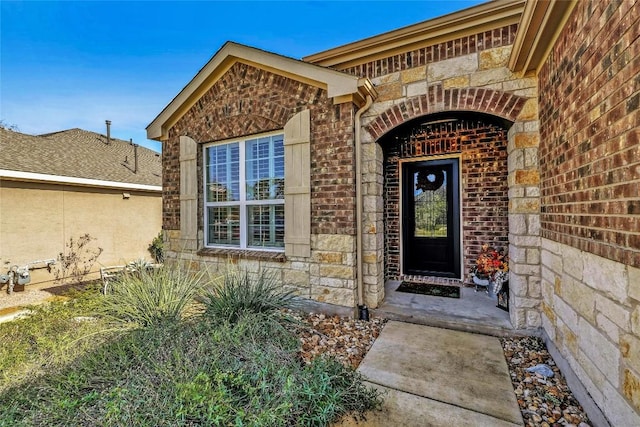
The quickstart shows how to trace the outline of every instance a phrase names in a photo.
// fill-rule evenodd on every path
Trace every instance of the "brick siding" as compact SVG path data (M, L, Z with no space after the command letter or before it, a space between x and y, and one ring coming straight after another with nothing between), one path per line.
M480 88L444 89L441 84L434 84L428 87L426 94L408 98L394 105L382 113L368 125L367 129L374 138L378 138L400 124L414 118L442 111L470 111L470 110L492 114L505 118L511 121L515 121L524 106L527 98L498 90Z
M393 132L381 142L385 151L385 183L384 187L385 209L385 265L387 278L396 280L400 279L400 243L401 225L399 205L400 201L400 192L399 161L412 158L428 159L425 155L461 154L462 215L464 272L467 277L475 258L480 251L482 244L487 243L506 248L508 244L508 195L507 172L507 134L503 127L476 119L474 120L460 120L454 127L450 125L434 125L429 128L430 134L428 142L416 144L411 141L403 145L396 142L395 137L401 135Z
M180 229L179 182L180 178L179 155L179 136L186 135L201 143L227 139L282 129L284 125L294 114L306 108L311 109L311 150L313 154L311 164L312 234L355 234L355 201L353 157L353 126L354 106L348 103L336 105L328 98L325 90L238 62L234 65L200 98L168 132L168 139L163 146L163 229L170 230ZM202 151L198 150L198 189L199 193L198 228L203 230L202 181Z
M629 265L640 266L640 142L638 126L640 122L640 42L640 15L636 1L580 1L573 13L574 20L565 28L539 75L541 139L540 143L542 207L541 225L543 237Z
M345 68L337 67L337 69L356 76L372 78L425 65L431 63L470 54L484 50L513 44L517 28L517 23L509 26L495 29L467 36L403 53L354 66Z

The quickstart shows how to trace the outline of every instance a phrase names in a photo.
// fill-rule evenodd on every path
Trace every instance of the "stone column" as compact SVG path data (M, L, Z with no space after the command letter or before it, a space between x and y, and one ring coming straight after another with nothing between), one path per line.
M362 135L362 185L364 202L363 207L363 275L365 304L371 308L376 308L383 301L385 280L384 271L384 203L383 199L384 159L382 149L363 128Z
M537 109L536 99L531 98L508 133L509 233L510 278L510 318L515 329L533 329L541 326L540 306L541 302L540 253L540 178L538 152L540 139L538 130Z

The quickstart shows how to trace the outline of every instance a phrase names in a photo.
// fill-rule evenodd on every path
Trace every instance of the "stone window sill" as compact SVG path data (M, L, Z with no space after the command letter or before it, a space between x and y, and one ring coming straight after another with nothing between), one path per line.
M225 258L236 260L240 259L253 260L258 260L278 262L285 262L286 258L285 254L281 252L277 252L261 251L240 249L212 248L202 248L196 254L200 256L205 256Z

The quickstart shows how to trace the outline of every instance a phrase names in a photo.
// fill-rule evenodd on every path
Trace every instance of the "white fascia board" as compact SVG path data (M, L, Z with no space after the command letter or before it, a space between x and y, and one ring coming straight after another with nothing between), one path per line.
M111 181L53 175L0 169L0 179L17 180L23 181L53 183L104 188L136 190L162 192L162 187L158 186Z

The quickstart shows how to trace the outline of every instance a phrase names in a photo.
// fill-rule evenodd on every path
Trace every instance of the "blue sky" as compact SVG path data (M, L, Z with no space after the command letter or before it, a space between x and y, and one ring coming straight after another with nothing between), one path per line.
M1 1L0 16L0 119L6 125L15 125L22 133L39 134L77 127L83 129L105 133L105 119L112 120L112 136L139 143L159 152L160 143L146 140L145 128L228 39L291 57L298 58L337 46L466 8L484 2L477 0L419 1L262 1L258 2L238 1L155 2L103 1Z

